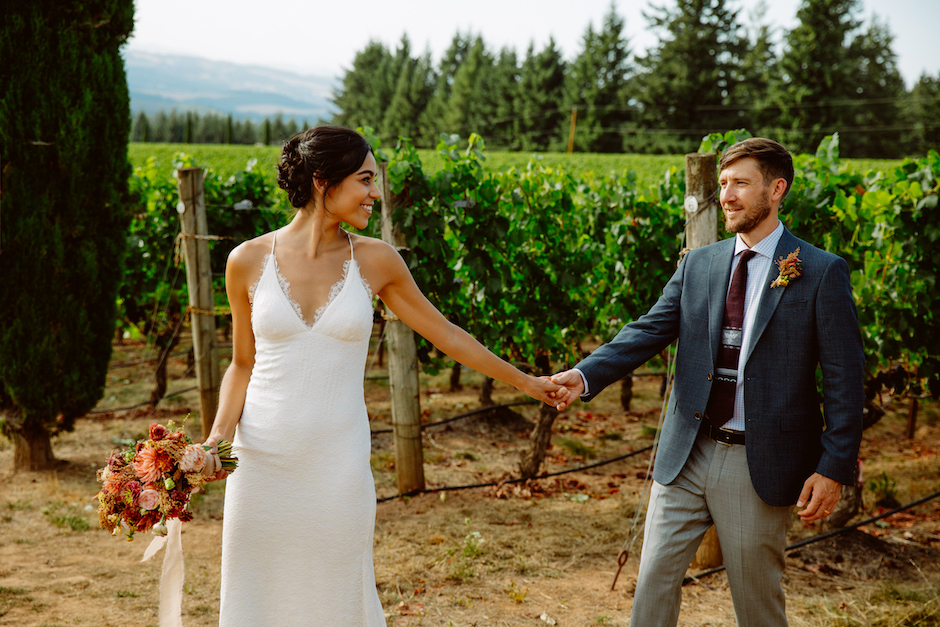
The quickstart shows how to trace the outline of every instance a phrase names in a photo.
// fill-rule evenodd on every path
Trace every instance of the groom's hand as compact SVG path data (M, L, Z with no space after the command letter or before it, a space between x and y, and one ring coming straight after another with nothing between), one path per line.
M555 407L560 411L564 409L568 406L584 392L584 383L580 373L573 369L552 375L551 381L556 384L562 386L555 396Z

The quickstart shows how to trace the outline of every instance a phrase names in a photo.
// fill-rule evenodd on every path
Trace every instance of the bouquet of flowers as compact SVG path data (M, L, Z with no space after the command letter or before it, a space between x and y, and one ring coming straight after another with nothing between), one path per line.
M184 523L194 517L187 507L193 492L213 478L204 474L209 448L194 444L181 427L173 431L172 420L166 427L154 422L149 427L149 439L138 441L133 449L112 455L106 466L98 471L97 477L102 486L98 495L100 524L115 536L126 534L127 540L133 540L134 533L152 530L158 535L167 535L166 520L177 518ZM237 459L232 454L232 444L223 440L217 447L223 470L230 472L237 467Z

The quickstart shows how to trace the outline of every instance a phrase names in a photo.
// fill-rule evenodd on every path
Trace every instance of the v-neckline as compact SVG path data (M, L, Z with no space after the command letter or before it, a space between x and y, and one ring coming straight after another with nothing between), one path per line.
M270 254L279 288L279 291L294 311L298 320L308 331L313 329L325 315L327 311L345 288L351 265L355 262L352 241L350 235L345 233L350 246L350 258L344 261L342 276L332 285L326 302L315 310L313 321L308 323L302 309L292 295L291 284L280 272L276 256L276 231L275 231Z
M294 311L298 321L308 330L313 330L345 288L351 265L355 263L355 259L347 259L344 263L343 275L331 286L327 301L315 310L312 322L308 323L301 307L291 295L291 286L288 280L280 273L276 257L272 251L271 258L280 293Z

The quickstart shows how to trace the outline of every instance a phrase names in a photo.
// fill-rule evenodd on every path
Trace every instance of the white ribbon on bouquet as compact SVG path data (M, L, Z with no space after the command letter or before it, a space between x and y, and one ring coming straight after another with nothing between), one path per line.
M161 549L166 546L160 586L159 627L182 627L181 610L183 590L184 572L181 533L182 523L178 518L166 520L167 532L166 536L156 536L145 551L141 562L148 561Z

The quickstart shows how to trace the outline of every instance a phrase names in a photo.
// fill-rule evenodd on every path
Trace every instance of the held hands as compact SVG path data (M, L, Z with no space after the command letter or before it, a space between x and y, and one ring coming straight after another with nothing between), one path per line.
M806 507L802 510L797 512L804 522L811 522L828 517L835 509L841 494L841 483L815 472L805 482L797 503L797 507Z
M538 377L526 375L525 384L518 389L535 399L542 401L550 405L555 406L555 398L561 389L558 385L554 384L549 377Z
M579 371L572 369L554 375L549 378L552 383L560 387L554 396L554 402L548 404L553 404L557 410L561 411L568 406L584 392L584 383Z

